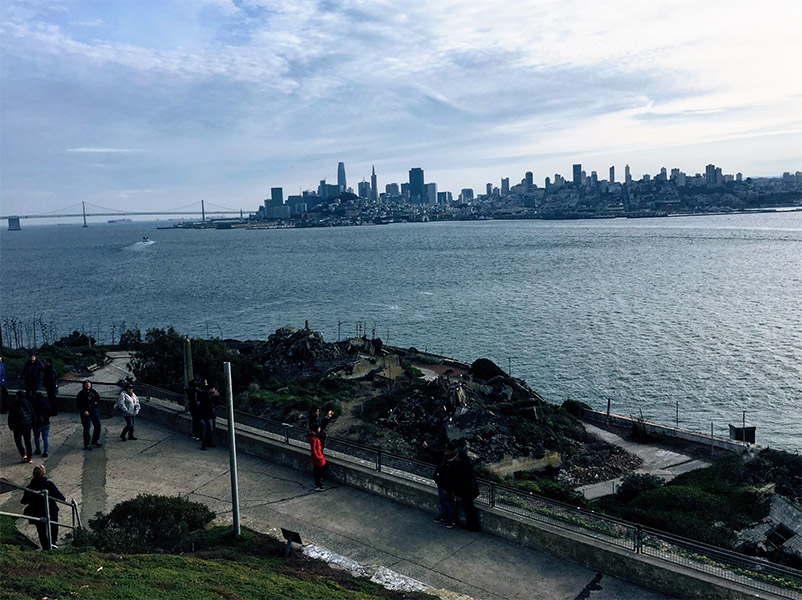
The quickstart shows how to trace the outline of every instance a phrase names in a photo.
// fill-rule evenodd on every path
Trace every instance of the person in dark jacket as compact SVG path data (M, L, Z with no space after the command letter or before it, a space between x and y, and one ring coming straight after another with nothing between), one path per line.
M465 528L469 531L477 532L481 530L478 510L475 506L474 501L479 496L479 489L471 462L465 450L459 450L457 453L452 465L454 499L456 503L461 503L465 511L466 523Z
M50 416L54 416L58 415L58 376L54 366L50 358L45 358L43 381L48 401Z
M38 533L39 540L43 550L57 549L56 543L59 529L58 522L59 507L55 499L65 501L65 497L51 481L45 476L46 470L44 465L37 465L33 470L33 477L21 499L21 503L27 505L23 512L26 516L42 518L47 516L46 507L49 508L50 532L50 544L48 544L47 527L46 523L41 521L33 521ZM43 494L35 493L47 490L49 501L46 505Z
M326 430L334 416L334 412L330 409L326 415L327 416L321 419L320 414L320 407L314 406L310 408L308 419L309 431L315 431L319 429L319 433L317 434L321 444L321 449L325 449L325 443L327 435Z
M187 397L188 405L188 409L192 418L192 432L191 436L193 440L201 441L203 433L203 428L200 416L199 395L202 389L202 385L205 385L206 381L198 382L193 380L185 390Z
M18 390L16 400L9 409L8 418L8 424L9 428L13 433L14 440L23 462L32 462L32 455L31 432L34 422L34 410L31 404L26 397L24 391Z
M83 383L81 391L76 395L77 406L83 428L83 441L85 450L92 450L93 446L99 447L103 445L100 442L101 427L100 418L98 410L100 399L99 395L92 387L92 382L86 379ZM91 446L90 443L90 425L92 427Z
M322 443L320 437L320 427L317 425L307 433L307 440L310 444L311 455L313 468L314 487L315 491L324 491L325 488L322 482L325 473L327 462L323 453Z
M198 409L202 427L201 450L205 451L209 447L215 447L213 434L215 429L216 419L215 408L219 397L219 393L214 385L208 386L198 394Z
M31 355L28 361L26 361L22 371L21 376L24 380L25 384L25 392L28 399L32 399L34 395L38 390L44 376L45 368L43 364L35 355Z
M35 447L35 455L41 454L43 458L47 458L49 449L50 415L50 406L48 401L41 392L37 392L34 397L33 404L34 413L33 430L33 435Z
M450 459L454 458L456 454L456 446L450 441L444 448L430 447L425 440L422 447L436 460L436 466L433 475L438 490L439 510L438 516L433 519L435 523L445 522L448 529L453 528L456 521L456 507L453 490L453 476Z

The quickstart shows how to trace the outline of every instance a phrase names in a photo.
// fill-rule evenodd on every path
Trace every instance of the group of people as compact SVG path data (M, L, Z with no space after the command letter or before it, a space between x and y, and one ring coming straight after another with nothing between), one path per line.
M19 390L16 395L16 399L8 409L8 427L12 432L15 444L23 462L32 462L33 455L40 455L44 458L49 457L49 439L51 407L41 392L37 392L30 398L24 391ZM33 452L32 445L36 446ZM32 444L32 433L34 443Z
M422 447L436 459L436 465L433 477L438 489L439 511L433 522L444 523L449 530L459 523L458 516L458 507L462 506L465 513L465 528L470 531L480 531L480 522L478 510L474 503L479 494L479 489L471 462L466 452L453 442L449 442L442 448L433 447L424 441Z

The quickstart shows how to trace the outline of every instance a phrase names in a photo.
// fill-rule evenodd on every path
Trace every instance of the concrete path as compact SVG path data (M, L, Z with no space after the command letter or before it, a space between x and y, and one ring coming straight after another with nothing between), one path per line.
M612 444L619 446L643 459L643 465L634 472L639 473L649 473L660 477L667 481L682 473L711 465L710 461L700 459L672 450L630 441L614 433L587 423L583 422L585 429L590 433ZM583 486L576 489L591 499L614 493L623 478L619 478Z
M462 595L478 599L664 600L670 597L486 534L474 534L458 528L451 530L432 522L433 515L352 488L334 485L322 493L313 492L311 473L298 471L242 454L238 458L242 523L257 530L278 534L280 526L300 532L302 540L351 559L363 565L385 567L443 591L442 597L457 598ZM108 512L115 504L143 493L172 495L180 494L209 505L224 523L231 520L229 456L226 448L215 448L202 452L191 438L138 418L136 430L137 441L121 442L118 436L124 424L120 417L103 418L103 447L89 452L82 450L81 429L77 415L63 413L52 419L50 458L35 457L34 464L46 462L48 474L66 496L80 503L84 523L98 511ZM22 486L30 480L33 465L20 463L9 431L5 427L0 434L0 463L5 477ZM3 510L19 510L19 492L0 495ZM18 520L19 525L36 540L33 527Z

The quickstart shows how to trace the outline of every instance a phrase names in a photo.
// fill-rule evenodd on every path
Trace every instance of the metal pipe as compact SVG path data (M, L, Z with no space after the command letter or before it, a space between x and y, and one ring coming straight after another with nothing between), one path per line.
M234 525L234 533L239 538L241 531L240 522L236 450L234 419L233 392L231 369L231 362L224 362L224 368L226 383L226 391L228 403L228 424L229 450L231 481L232 495L232 510Z

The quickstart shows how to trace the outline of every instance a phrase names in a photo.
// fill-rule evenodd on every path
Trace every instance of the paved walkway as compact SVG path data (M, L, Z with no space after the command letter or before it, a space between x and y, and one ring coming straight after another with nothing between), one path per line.
M238 457L242 524L261 531L277 533L280 526L298 531L305 543L311 543L364 565L385 567L440 590L452 590L451 599L462 595L486 600L520 599L611 600L616 599L663 600L670 597L483 533L476 534L432 523L432 514L398 504L356 489L335 485L322 493L313 492L311 475L243 454ZM80 503L84 523L98 511L108 511L119 502L142 493L180 494L209 505L224 522L231 519L229 459L227 449L218 447L202 453L190 438L140 418L137 423L137 441L120 442L118 435L124 425L120 416L103 419L103 447L87 452L82 449L81 430L77 415L63 413L52 419L50 457L45 460L49 475L67 497ZM9 431L5 427L0 434L0 464L5 478L22 485L30 479L32 465L20 463ZM0 495L3 510L19 510L19 492ZM20 521L22 527L35 537L32 527Z

